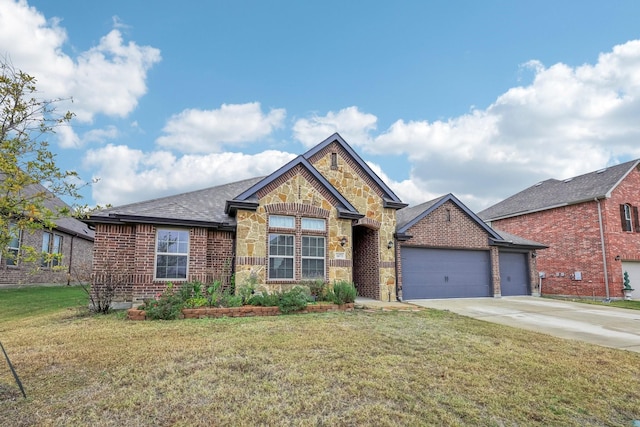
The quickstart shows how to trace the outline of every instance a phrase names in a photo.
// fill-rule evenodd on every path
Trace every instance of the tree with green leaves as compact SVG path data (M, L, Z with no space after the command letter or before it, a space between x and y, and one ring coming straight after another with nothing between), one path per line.
M39 249L22 246L19 252L12 249L11 243L19 237L19 233L52 228L56 219L71 214L69 207L57 198L68 196L78 199L77 173L73 171L62 171L56 164L55 154L51 152L46 138L55 132L56 127L67 124L74 115L70 112L58 114L54 106L63 99L39 99L34 77L20 70L16 70L8 60L0 58L0 252L1 257L13 263L19 257L26 261L34 261L41 256Z

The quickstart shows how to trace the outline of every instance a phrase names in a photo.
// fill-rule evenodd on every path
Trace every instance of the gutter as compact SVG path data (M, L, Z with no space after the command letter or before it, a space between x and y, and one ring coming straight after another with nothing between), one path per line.
M597 204L598 210L598 214L599 226L601 242L602 253L604 272L605 285L606 297L605 301L610 301L609 282L607 261L606 256L606 252L604 236L603 224L602 215L602 211L600 201L597 197L594 199Z

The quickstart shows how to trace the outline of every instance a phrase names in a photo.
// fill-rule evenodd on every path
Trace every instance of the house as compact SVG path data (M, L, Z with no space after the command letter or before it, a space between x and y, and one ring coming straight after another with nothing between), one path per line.
M192 192L106 209L94 213L85 221L95 228L94 287L116 284L122 288L118 298L123 301L136 302L155 295L169 283L196 279L206 284L219 279L227 287L233 278L237 287L252 280L272 292L306 281L317 280L328 282L343 280L355 282L359 296L382 300L394 300L402 295L402 286L399 280L400 245L419 246L428 243L408 234L428 223L429 219L410 221L410 215L424 212L407 207L338 134L335 134L266 177L250 179ZM489 252L492 244L511 244L484 225L459 202L455 202L467 215L471 215L486 239L472 249ZM405 211L407 221L399 234L397 217ZM459 245L444 245L459 250ZM516 247L521 250L528 250L526 245Z
M0 285L43 284L68 284L72 281L79 280L88 280L92 265L94 233L86 224L72 217L62 217L54 221L55 226L50 229L46 228L33 231L16 230L16 235L11 241L8 248L9 256L0 257ZM43 186L36 184L25 188L26 194L45 193L49 195L43 202L46 207L54 212L60 207L68 207L63 201L47 191ZM43 254L60 255L51 257L45 256L40 260L34 262L21 259L18 255L24 252L25 247L41 250ZM9 222L10 228L13 223Z
M640 224L638 213L640 202L640 160L634 160L564 180L549 179L532 186L479 213L480 217L495 227L531 239L539 240L549 244L550 248L542 252L537 259L543 294L548 294L614 298L622 297L622 292L624 272L628 273L632 287L640 288Z
M427 298L491 297L538 294L538 277L536 267L536 255L538 250L545 249L545 245L494 229L487 225L451 193L431 201L412 207L403 208L397 212L397 239L399 244L395 252L398 262L398 279L404 300Z

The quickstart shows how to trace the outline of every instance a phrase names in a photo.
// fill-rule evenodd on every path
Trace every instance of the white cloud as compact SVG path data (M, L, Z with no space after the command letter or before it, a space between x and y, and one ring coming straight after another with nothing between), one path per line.
M377 117L371 114L363 113L355 106L351 106L338 111L337 113L330 111L324 116L319 116L315 115L308 119L300 119L295 122L293 129L293 134L294 138L301 142L305 147L309 148L317 144L332 134L337 132L352 145L364 145L370 138L369 133L376 129Z
M16 69L20 69L37 78L38 91L46 98L73 98L73 104L58 105L60 111L68 109L76 114L76 120L83 123L91 123L97 113L122 118L134 110L140 97L146 93L146 79L148 70L161 59L159 50L148 46L140 46L133 42L125 42L120 31L115 29L100 39L97 45L73 58L63 52L67 37L65 29L61 27L57 18L45 19L44 15L23 1L0 0L0 52L6 55ZM68 131L65 146L76 146ZM114 20L115 27L123 27L119 20Z
M220 109L210 110L187 109L178 114L171 117L163 129L166 135L161 136L156 141L158 145L183 152L194 153L218 152L223 145L239 145L266 137L276 129L282 127L286 113L284 109L272 109L267 113L263 113L259 102L242 104L223 104Z
M517 192L542 179L576 176L625 159L640 157L640 72L640 41L631 41L600 55L596 64L573 67L561 63L546 67L536 60L524 65L534 72L534 79L529 85L512 88L498 97L494 103L484 110L476 109L469 113L443 121L397 121L383 133L367 141L363 151L380 155L393 154L406 155L411 163L411 180L438 196L451 192L473 208L479 209Z
M279 151L267 151L253 155L232 152L203 155L185 155L179 158L167 151L145 152L125 146L108 144L104 147L87 151L83 165L96 171L92 179L101 179L92 186L93 198L100 205L111 204L115 206L194 190L236 181L252 177L268 175L291 160L295 155Z

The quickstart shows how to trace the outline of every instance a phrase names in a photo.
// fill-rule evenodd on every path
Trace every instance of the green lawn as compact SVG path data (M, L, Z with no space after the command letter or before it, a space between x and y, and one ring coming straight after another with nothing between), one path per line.
M11 316L4 313L13 302L30 304L55 288L33 290L34 298L14 297L13 290L0 292L0 337L22 379L28 398L23 400L3 360L0 364L0 425L150 425L304 425L474 425L487 426L560 425L564 426L607 425L629 426L640 417L640 355L519 330L433 310L414 312L356 312L271 317L132 322L117 315L89 317L74 308L82 294L66 288L56 289L68 297L47 296L62 307L54 310L21 311L11 308Z

